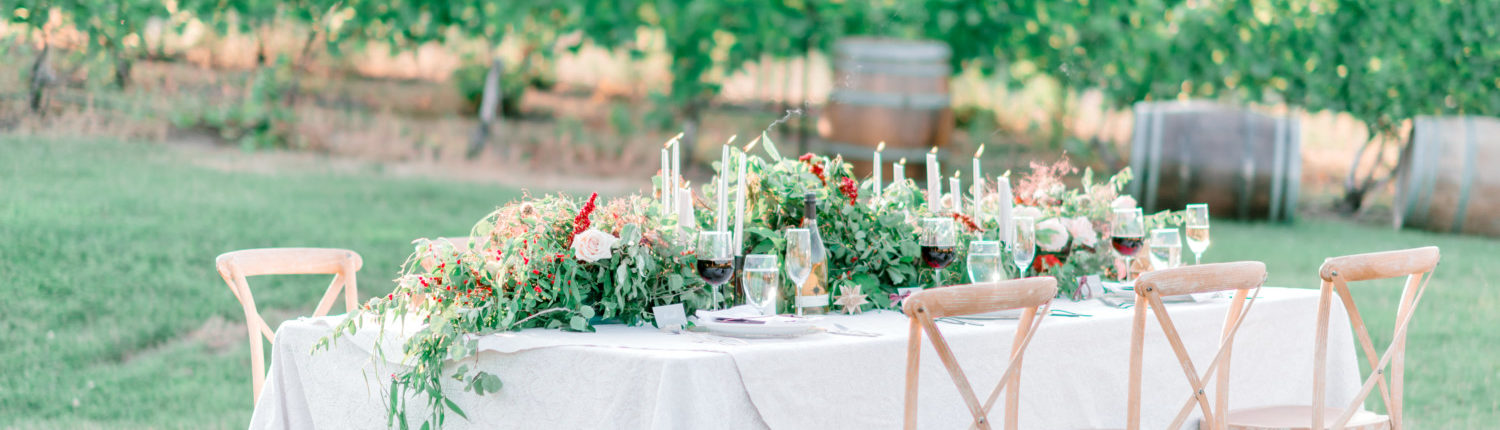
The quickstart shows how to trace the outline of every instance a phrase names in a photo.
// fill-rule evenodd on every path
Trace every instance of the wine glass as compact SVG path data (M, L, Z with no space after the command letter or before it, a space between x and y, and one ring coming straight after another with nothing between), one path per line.
M803 315L803 308L800 303L802 286L806 283L811 274L812 268L812 252L810 230L803 228L792 228L785 231L786 246L784 266L789 280L793 285L794 307L798 316Z
M1177 267L1181 265L1181 242L1179 231L1175 228L1162 228L1152 230L1149 256L1153 269L1168 269Z
M1126 266L1121 275L1121 282L1129 281L1132 270L1132 264L1135 256L1142 247L1144 240L1144 223L1141 208L1128 208L1126 209L1115 209L1113 213L1111 240L1112 247L1126 260Z
M1186 206L1186 215L1185 226L1188 246L1195 256L1194 264L1200 264L1201 254L1210 246L1209 225L1209 214L1207 204L1191 204Z
M954 220L950 218L924 218L922 222L922 229L919 243L923 260L929 267L933 269L934 287L938 286L940 271L956 259L956 242L957 234Z
M998 281L1004 279L1004 268L1001 261L1000 242L996 241L981 241L971 242L967 259L967 269L970 283L985 283Z
M744 266L742 274L742 283L748 304L759 310L762 315L776 315L776 304L779 293L779 271L777 257L773 255L759 254L745 255Z
M697 272L704 281L716 289L729 281L734 273L734 267L731 237L728 231L704 231L699 233L696 252L697 262Z
M1018 268L1019 277L1025 277L1027 271L1035 257L1036 249L1035 222L1034 218L1028 217L1018 217L1013 220L1015 227L1015 237L1012 246L1012 257Z

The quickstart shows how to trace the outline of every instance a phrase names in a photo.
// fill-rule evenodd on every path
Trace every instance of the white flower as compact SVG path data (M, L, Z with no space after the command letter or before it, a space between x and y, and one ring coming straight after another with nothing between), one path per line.
M609 257L611 253L611 249L619 239L608 233L590 227L590 229L575 236L571 245L576 257L580 260L591 263Z
M1094 229L1091 221L1085 217L1081 216L1067 220L1067 228L1069 232L1078 244L1089 247L1094 247L1098 241L1098 236Z
M1050 218L1040 222L1035 225L1036 237L1038 245L1043 251L1052 252L1060 252L1068 244L1069 238L1069 234L1068 229L1059 218Z
M1028 206L1015 206L1011 215L1015 218L1028 217L1034 220L1040 218L1042 214L1041 210L1037 208Z
M1137 204L1136 200L1129 195L1121 195L1111 202L1110 206L1115 209L1128 209L1135 208Z

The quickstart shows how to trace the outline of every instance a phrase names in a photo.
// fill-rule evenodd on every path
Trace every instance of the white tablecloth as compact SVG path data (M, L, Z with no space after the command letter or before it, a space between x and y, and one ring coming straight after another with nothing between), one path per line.
M479 356L467 361L502 378L504 390L483 396L463 392L456 382L446 392L467 412L468 420L449 413L447 428L895 428L902 420L907 319L897 312L881 311L863 315L826 317L823 323L882 333L880 337L851 337L820 333L795 339L751 340L739 345L721 344L701 336L664 334L650 327L599 326L597 334L535 329L484 338ZM1124 427L1131 310L1114 309L1094 300L1074 303L1059 299L1054 306L1089 317L1047 317L1027 352L1022 373L1020 423L1023 428ZM290 320L278 328L268 380L254 413L250 428L380 428L385 426L389 379L399 366L372 358L368 339L343 340L328 351L313 353L311 348L342 317ZM1311 401L1313 329L1317 299L1316 290L1264 288L1240 332L1233 351L1230 403L1235 408ZM981 397L995 384L1004 368L1016 320L985 321L982 326L940 325ZM1189 393L1186 379L1155 321L1148 323L1144 378L1143 428L1165 427ZM922 359L920 418L921 428L966 428L971 418L929 344ZM1228 299L1205 302L1167 305L1200 372L1215 351ZM1346 315L1335 309L1330 338L1329 403L1342 406L1352 399L1361 383ZM410 403L408 418L417 426L427 410L417 398ZM1003 417L998 406L991 417Z

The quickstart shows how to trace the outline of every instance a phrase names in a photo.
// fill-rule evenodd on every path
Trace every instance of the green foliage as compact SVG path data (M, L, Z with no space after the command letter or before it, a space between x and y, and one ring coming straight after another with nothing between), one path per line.
M298 137L295 132L297 118L295 112L287 103L288 92L292 90L295 82L289 62L283 56L274 66L258 68L252 75L244 96L230 103L211 107L191 106L178 112L173 119L177 127L201 127L215 131L225 140L237 143L247 150L289 147L297 145Z
M472 114L477 114L481 106L490 65L481 63L469 63L455 70L452 77L454 84L468 103ZM521 113L520 108L525 92L534 78L534 71L529 74L525 71L506 70L501 76L500 85L502 97L500 101L500 114L504 117L518 117Z

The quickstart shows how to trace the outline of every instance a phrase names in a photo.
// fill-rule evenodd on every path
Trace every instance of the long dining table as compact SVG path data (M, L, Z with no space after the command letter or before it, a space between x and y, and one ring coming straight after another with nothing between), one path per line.
M822 332L789 339L737 339L693 332L667 333L650 326L599 325L593 334L536 329L488 335L479 339L480 352L463 362L498 376L504 384L499 392L480 395L465 391L453 380L444 392L465 411L466 419L449 412L445 428L660 428L779 429L896 428L902 426L908 319L896 311L870 311L856 315L826 315L817 322L835 332L867 332L875 336L852 336ZM326 350L314 351L314 344L328 335L344 316L287 320L276 331L269 377L255 407L251 429L380 428L387 425L391 375L400 371L399 337L412 327L384 331L388 339L376 347L373 328L339 340ZM1055 300L1053 308L1062 311L1046 317L1025 354L1021 376L1019 412L1020 427L1028 430L1125 426L1131 310L1093 300ZM1314 328L1318 295L1316 289L1261 288L1232 348L1230 403L1232 408L1311 402ZM987 394L1003 373L1017 321L999 319L940 326L976 391ZM1166 427L1189 396L1189 384L1159 327L1147 324L1143 377L1143 428ZM973 422L951 379L924 341L918 411L920 428L967 428ZM1166 305L1195 363L1207 363L1216 351L1229 298ZM1362 383L1347 317L1335 308L1330 332L1328 403L1342 405L1352 400ZM407 417L416 428L429 411L422 398L409 402ZM1003 416L1001 401L991 413L992 420Z

